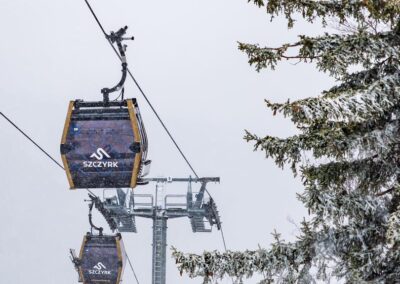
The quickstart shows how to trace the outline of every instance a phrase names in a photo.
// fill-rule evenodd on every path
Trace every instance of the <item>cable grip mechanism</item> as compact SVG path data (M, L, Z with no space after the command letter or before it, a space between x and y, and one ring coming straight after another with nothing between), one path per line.
M109 94L113 92L115 92L123 88L126 79L127 73L127 63L125 51L126 51L127 45L122 45L122 41L127 40L134 40L134 37L124 37L128 28L126 25L125 27L121 28L116 32L111 31L109 35L106 35L107 40L109 41L112 46L115 42L117 44L118 50L117 52L121 60L122 64L122 76L120 80L114 87L110 88L104 88L100 91L103 95L103 101L105 105L108 105L109 101Z

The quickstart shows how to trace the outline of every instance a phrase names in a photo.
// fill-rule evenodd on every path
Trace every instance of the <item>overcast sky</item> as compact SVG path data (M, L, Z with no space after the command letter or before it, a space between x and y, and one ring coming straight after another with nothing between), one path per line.
M266 134L286 137L296 132L290 121L272 115L262 102L266 98L279 102L317 95L333 81L310 65L283 63L274 71L255 72L247 63L247 57L237 50L237 41L274 45L294 41L299 33L313 35L322 33L321 27L300 21L294 30L287 31L285 20L280 17L271 23L269 17L260 9L244 0L174 0L170 1L98 0L91 2L107 31L129 25L128 33L135 36L135 41L129 43L127 54L129 66L195 168L201 176L221 176L221 184L208 186L220 210L228 248L232 250L256 249L260 245L267 248L272 238L270 233L275 229L287 240L295 239L296 225L308 214L296 197L302 189L300 181L293 178L290 170L280 170L260 152L252 152L252 146L243 140L245 128L261 136ZM0 109L60 161L59 147L68 101L74 99L101 100L100 88L111 86L119 80L120 65L82 0L68 1L40 0L0 0L0 95ZM67 284L76 283L77 276L68 257L69 247L79 250L83 235L89 230L85 190L69 191L65 174L5 121L0 119L1 190L0 203L0 274L2 283L22 283ZM149 139L149 157L153 160L151 176L187 177L191 173L132 82L127 79L125 96L138 98ZM199 252L223 248L220 234L217 230L210 234L193 234L188 219L177 219L168 222L168 244L187 252ZM125 244L141 284L151 282L151 221L137 219L138 234L123 234ZM201 283L200 279L191 280L180 276L169 253L167 271L168 283ZM168 193L184 193L185 186L168 185ZM136 193L153 193L154 186L136 187ZM123 283L135 283L131 271L126 269ZM96 223L105 225L100 215L95 215ZM255 277L245 283L257 283Z

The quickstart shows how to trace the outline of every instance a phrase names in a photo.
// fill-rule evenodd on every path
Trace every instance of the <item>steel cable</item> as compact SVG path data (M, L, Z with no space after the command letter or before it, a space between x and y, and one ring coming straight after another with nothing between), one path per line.
M128 65L127 71L130 77L151 109L166 132L177 149L182 157L193 173L198 179L199 177L197 173L183 152L170 132L161 118L144 92L140 85L131 72ZM118 52L112 43L109 39L107 34L104 28L90 4L88 0L84 0L91 13L108 42L121 62L121 58ZM223 242L224 250L227 251L227 248L224 233L223 234L222 224L220 229L221 235ZM206 188L206 191L210 198L212 198L210 193Z
M146 101L162 126L185 161L193 173L197 178L199 177L197 173L187 158L168 129L163 121L154 107L133 75L128 66L127 70L130 77L131 78L143 97ZM106 33L104 28L98 18L91 6L87 0L85 0L85 2L90 11L106 39L110 45L121 62L122 62L120 54L118 52L113 44L109 39L107 33Z

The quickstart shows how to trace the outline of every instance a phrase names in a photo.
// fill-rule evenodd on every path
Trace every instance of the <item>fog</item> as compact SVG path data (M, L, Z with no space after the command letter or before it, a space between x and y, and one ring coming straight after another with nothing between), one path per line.
M275 228L286 240L295 240L296 226L308 214L296 197L296 192L302 192L301 182L293 177L290 169L281 170L261 152L253 152L253 145L242 140L246 129L261 136L268 134L284 137L297 133L290 121L278 115L274 118L263 102L265 98L279 102L317 95L333 82L325 75L317 72L315 66L282 62L275 71L266 70L258 73L248 65L246 56L237 49L237 41L273 46L297 40L297 34L315 35L322 32L321 26L300 21L294 29L287 30L285 20L280 16L272 22L263 10L242 0L196 1L153 1L90 1L107 31L116 30L125 25L129 26L128 33L136 38L128 43L127 56L130 69L200 176L220 176L221 184L210 184L208 188L219 208L228 249L233 250L255 249L268 246L272 240L271 233ZM18 0L10 1L0 0L1 41L0 46L0 109L60 162L59 148L68 102L75 99L101 100L100 88L113 86L119 79L121 66L83 1ZM86 190L69 191L65 173L4 120L0 119L1 190L0 205L0 270L2 283L77 283L77 275L68 257L69 248L79 249L83 236L88 230ZM138 98L149 139L149 158L153 160L151 176L187 177L192 174L129 77L125 85L125 96ZM223 250L221 235L214 227L213 233L192 233L188 218L168 221L168 244L186 252L201 252L205 250ZM140 283L151 283L151 221L137 218L138 234L124 234L123 238ZM167 283L201 283L201 279L192 279L180 275L169 252L167 262ZM168 184L167 193L185 193L186 185ZM135 193L153 193L154 184L135 188ZM132 273L127 267L123 283L135 283ZM95 223L106 226L101 216L95 213ZM257 277L244 282L256 283Z

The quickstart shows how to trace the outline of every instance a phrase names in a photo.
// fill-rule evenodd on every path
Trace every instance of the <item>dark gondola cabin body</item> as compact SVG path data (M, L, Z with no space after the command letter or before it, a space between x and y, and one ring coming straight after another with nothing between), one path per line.
M79 275L79 280L85 284L102 284L106 283L111 284L117 284L121 283L126 260L126 256L123 242L120 235L112 236L103 235L101 236L88 234L84 238L79 257L79 264L77 268Z
M142 123L138 107L135 98L117 102L93 102L71 101L69 105L60 148L63 162L71 189L82 188L114 188L119 187L132 188L136 186L138 178L142 171L142 167L145 163L142 158L146 156L147 141L143 137Z

